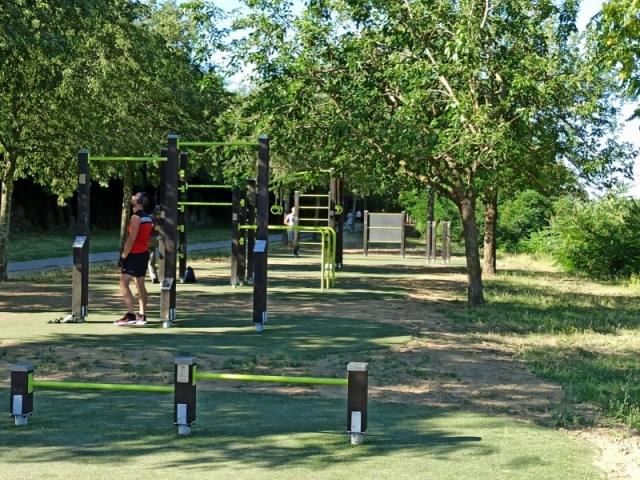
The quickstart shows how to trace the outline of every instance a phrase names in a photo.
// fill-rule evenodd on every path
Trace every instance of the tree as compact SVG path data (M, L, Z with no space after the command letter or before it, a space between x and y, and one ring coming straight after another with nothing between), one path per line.
M4 25L0 38L0 153L5 159L0 167L2 191L0 202L0 281L6 280L7 252L11 214L11 202L14 178L25 175L32 165L40 165L46 174L51 173L61 178L65 175L50 158L44 158L45 152L55 155L63 141L59 128L73 113L58 110L60 95L68 65L72 62L75 49L74 36L80 34L87 22L104 4L84 0L34 1L26 5L22 2L10 0L0 5L0 21Z
M630 98L637 99L640 94L640 49L637 44L640 37L640 0L609 0L603 4L602 12L595 17L595 21L588 28L588 37L596 50L600 66L606 69L615 69ZM640 118L640 106L638 106L634 113L635 118Z
M497 3L472 1L330 0L310 2L299 17L292 16L287 2L246 2L257 9L237 25L252 30L252 35L240 44L242 58L255 66L257 84L275 94L271 111L287 146L309 151L327 143L351 152L364 151L362 171L374 176L383 188L401 172L427 185L457 205L463 222L467 263L469 305L484 304L475 206L490 189L521 178L546 182L561 161L597 173L610 174L613 162L627 158L613 145L607 150L600 145L609 125L602 84L592 89L580 66L577 46L569 44L577 6L571 0L557 7L552 1L532 2L517 0ZM300 135L300 123L314 127L305 131ZM623 162L618 168L629 170Z
M76 160L78 148L89 148L93 155L126 156L157 156L167 134L175 132L196 137L214 138L217 115L227 107L228 99L219 76L210 75L206 87L201 84L207 72L195 60L196 14L186 14L173 3L147 5L128 0L106 1L61 0L31 2L27 9L22 2L11 0L0 5L0 19L7 27L0 36L0 153L6 160L0 168L2 175L2 198L0 204L0 281L6 279L7 255L13 182L17 178L30 176L59 196L59 203L71 196L76 186ZM101 163L92 169L93 179L101 184L120 177L125 183L122 224L126 226L129 207L128 202L133 185L155 175L152 167Z

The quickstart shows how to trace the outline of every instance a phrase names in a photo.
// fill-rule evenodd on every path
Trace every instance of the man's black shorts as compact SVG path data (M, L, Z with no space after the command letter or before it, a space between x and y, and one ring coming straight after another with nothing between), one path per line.
M137 253L130 253L126 258L122 269L122 273L130 275L134 277L144 277L146 273L150 255L148 250L143 252Z

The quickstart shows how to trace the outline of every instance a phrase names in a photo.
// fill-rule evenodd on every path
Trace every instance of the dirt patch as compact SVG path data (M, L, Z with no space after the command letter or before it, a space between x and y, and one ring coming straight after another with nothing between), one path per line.
M349 300L348 296L327 296L322 304L311 297L306 301L291 302L281 298L272 300L269 308L284 315L305 314L330 318L339 310L342 315L366 322L392 323L406 328L412 339L406 343L388 349L371 351L368 358L370 372L370 397L382 401L445 407L503 416L556 428L558 410L565 400L559 385L537 378L515 355L517 346L504 339L478 335L462 330L437 311L439 306L450 308L463 304L466 278L461 269L444 267L425 274L412 274L410 279L394 278L393 288L406 294L382 299L368 298L365 310L361 302ZM44 380L68 380L113 383L140 381L147 383L171 384L173 375L173 352L160 350L152 351L131 349L123 346L121 350L97 351L77 345L71 350L62 345L38 347L36 352L18 343L5 341L0 346L0 367L4 370L12 363L25 360L34 355L39 357L38 378ZM203 371L223 371L229 368L229 362L249 361L253 373L326 377L343 376L344 365L350 360L347 354L326 355L312 360L276 359L266 355L247 360L238 355L210 355L198 356L198 367ZM611 480L640 479L640 442L637 436L624 435L612 429L591 429L566 432L596 446L602 452L594 462ZM48 286L7 284L0 305L2 311L11 311L13 305L31 304L38 310L58 310L69 298L60 298L60 294L42 295ZM202 385L202 389L264 392L283 391L281 386L225 382L210 382ZM340 397L344 393L330 386L284 386L289 394L328 397ZM91 301L117 305L121 302L117 292L94 293ZM202 300L195 296L181 298L183 308L197 310ZM243 309L246 302L227 297L224 303L226 309ZM373 290L386 288L376 277L368 280ZM139 359L133 366L131 358Z

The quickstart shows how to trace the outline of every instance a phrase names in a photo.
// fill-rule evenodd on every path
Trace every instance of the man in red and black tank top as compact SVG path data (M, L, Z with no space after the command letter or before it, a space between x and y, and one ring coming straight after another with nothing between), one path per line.
M113 323L117 325L138 325L142 326L147 324L146 316L147 292L145 285L145 276L149 258L148 244L154 224L150 216L146 213L149 203L147 195L143 192L139 192L131 197L131 204L133 212L128 229L128 236L122 251L118 264L118 268L121 273L120 287L127 310L125 316ZM130 282L133 277L137 286L139 307L137 315L135 311L135 304L133 294L130 287Z

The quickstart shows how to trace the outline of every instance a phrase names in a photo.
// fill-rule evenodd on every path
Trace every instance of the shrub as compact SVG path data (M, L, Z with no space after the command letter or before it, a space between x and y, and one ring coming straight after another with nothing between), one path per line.
M596 278L613 278L617 277L628 278L640 272L640 205L637 200L612 196L597 201L585 202L572 202L565 200L558 203L549 231L537 237L537 247L545 246L561 266L568 272L583 274Z
M553 213L553 206L551 201L536 191L526 190L518 195L515 199L505 201L499 208L497 240L497 245L500 250L515 253L532 253L536 251L535 242L531 243L530 237L538 232L543 231L549 224L549 220Z

